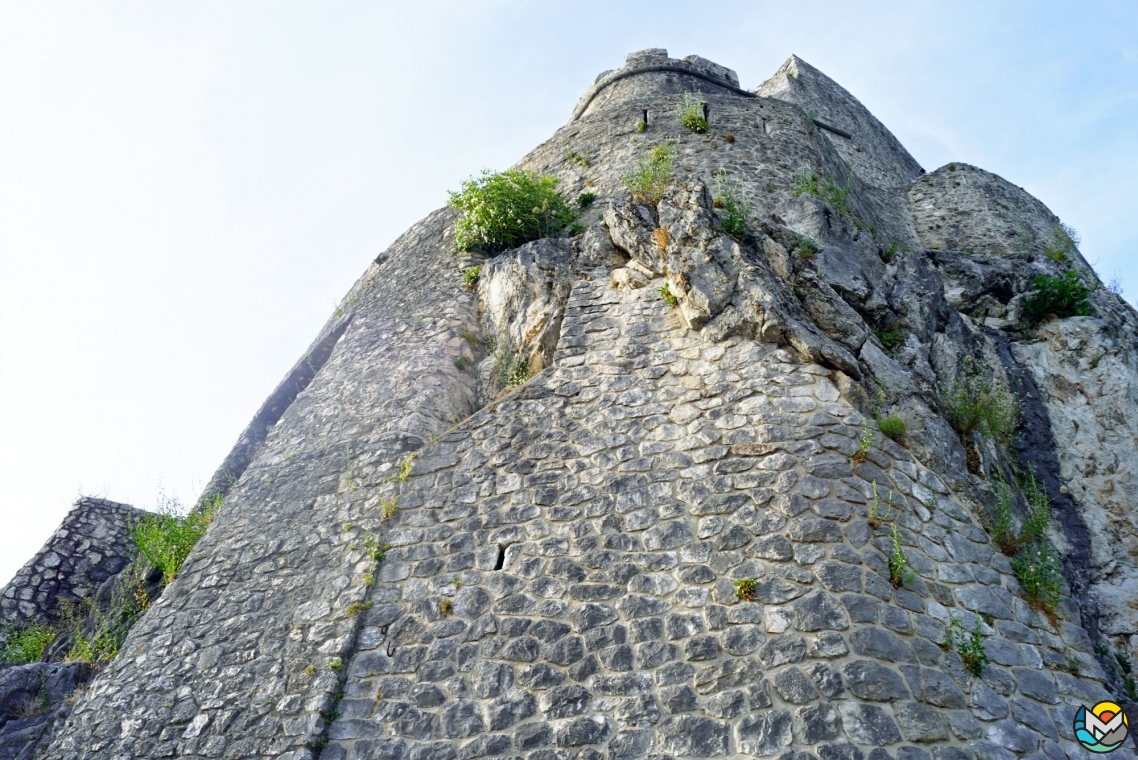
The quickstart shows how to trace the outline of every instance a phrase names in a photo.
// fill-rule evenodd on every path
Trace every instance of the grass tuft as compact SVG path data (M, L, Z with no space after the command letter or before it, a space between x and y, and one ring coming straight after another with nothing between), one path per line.
M640 203L658 204L670 180L675 158L675 148L671 142L663 142L641 157L624 175L624 184L631 194L633 202Z
M27 664L37 662L42 658L45 650L57 634L57 630L51 626L32 621L21 627L17 627L13 622L4 628L4 642L0 650L0 664Z

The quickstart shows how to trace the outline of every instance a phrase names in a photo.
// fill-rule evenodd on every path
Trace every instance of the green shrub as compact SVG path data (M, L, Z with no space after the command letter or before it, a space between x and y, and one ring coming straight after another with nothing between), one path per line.
M576 216L556 189L556 178L551 175L539 176L530 170L509 169L498 174L486 169L480 177L463 182L461 191L449 193L448 206L461 210L463 215L456 224L456 246L460 251L474 250L495 253L538 239L558 234L576 221Z
M1057 277L1042 275L1038 276L1033 280L1032 291L1024 302L1023 313L1026 320L1034 326L1052 314L1060 318L1074 316L1089 316L1092 312L1089 297L1090 291L1077 272L1069 271Z
M948 633L950 645L960 656L966 669L974 676L980 676L984 665L989 662L984 643L980 616L975 617L975 626L971 633L965 633L960 618L952 616Z
M677 116L682 126L697 134L707 133L709 125L703 115L703 106L702 95L700 91L697 98L693 98L691 93L685 93L683 102L678 106Z
M1012 556L1021 547L1022 543L1016 533L1012 505L1012 493L1008 485L998 478L993 484L996 498L996 506L991 519L991 532L993 541L1005 554Z
M851 192L851 182L848 178L844 187L832 178L827 176L819 177L809 165L803 165L796 172L794 178L794 193L796 197L807 194L820 198L826 201L843 216L848 216L850 212L849 200Z
M941 393L941 403L946 417L962 437L978 430L985 438L991 438L1002 445L1008 444L1013 437L1019 418L1018 404L1014 396L997 383L989 371L981 370L970 360L952 385Z
M593 204L596 198L595 193L589 192L582 192L578 197L576 202L578 207L581 209L585 209Z
M176 578L192 548L205 533L223 499L220 494L217 494L200 509L181 516L173 507L167 507L163 512L146 515L132 525L130 529L131 538L142 556L153 566L161 570L167 585Z
M1065 265L1070 263L1080 241L1080 236L1074 228L1061 222L1052 229L1044 251L1045 256L1058 264Z
M670 307L675 308L679 307L679 300L675 295L671 293L669 283L665 282L659 291L662 298Z
M502 349L496 352L492 372L500 384L513 386L522 385L533 377L533 373L523 349L518 349L515 353L511 354Z
M566 160L583 167L587 167L591 164L588 158L571 150L566 154Z
M624 183L631 194L633 202L657 204L661 198L670 180L675 158L675 148L671 142L665 142L656 146L648 153L641 156L635 165L629 168L624 177Z
M878 426L882 433L892 439L900 439L904 437L907 430L907 426L904 420L898 415L893 414L886 417L877 419Z
M6 626L4 632L4 643L0 650L0 664L25 664L37 662L41 659L46 648L56 636L57 630L50 626L32 621L21 627L16 627L14 623Z
M721 170L717 175L717 192L713 199L713 205L724 210L722 222L723 229L730 235L738 240L742 240L745 236L747 227L748 215L746 203L742 200L738 182L731 182L728 178L725 170Z

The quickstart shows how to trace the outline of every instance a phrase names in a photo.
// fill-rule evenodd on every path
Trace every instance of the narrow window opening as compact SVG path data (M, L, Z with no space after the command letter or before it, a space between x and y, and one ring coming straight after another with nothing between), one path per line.
M498 553L497 560L495 565L494 570L502 570L504 566L505 555L506 549L506 545L499 545L498 549Z
M709 122L709 106L706 102L702 104L703 116L705 122Z
M649 113L648 109L643 109L643 117L642 122L647 126L649 123Z

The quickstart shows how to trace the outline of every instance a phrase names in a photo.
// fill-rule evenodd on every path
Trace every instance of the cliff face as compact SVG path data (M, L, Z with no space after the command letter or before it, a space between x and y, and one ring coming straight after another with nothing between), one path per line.
M577 237L532 242L485 262L475 290L463 288L461 268L480 261L453 253L453 211L442 209L416 225L368 268L303 360L258 415L223 468L237 478L212 526L176 579L81 698L47 757L534 758L780 756L911 760L1075 756L1074 711L1103 699L1129 702L1126 662L1137 654L1135 599L1138 325L1134 311L1099 286L1089 294L1092 315L1043 322L1028 316L1034 278L1072 272L1094 287L1100 283L1045 207L1002 179L959 163L926 175L887 129L835 82L795 57L754 94L728 69L695 56L679 62L654 49L597 78L565 126L518 165L557 177L563 195L596 194ZM1048 615L1031 605L1011 560L988 537L999 495L1023 518L1016 475L1033 475L1054 512L1049 538L1063 550L1064 598ZM1008 437L962 430L946 399L964 379L1015 398L1019 421ZM671 183L657 204L632 204L622 180L630 164L667 140L677 152ZM750 211L746 230L729 236L712 196L729 185ZM675 110L689 92L706 104L707 134L681 128ZM989 662L974 673L962 639L976 630ZM881 434L875 420L894 413L907 423L899 443ZM517 389L503 388L503 361L536 373Z

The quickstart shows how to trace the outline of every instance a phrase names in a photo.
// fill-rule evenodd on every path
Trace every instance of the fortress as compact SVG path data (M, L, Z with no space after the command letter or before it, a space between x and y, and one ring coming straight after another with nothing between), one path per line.
M117 656L66 703L64 685L86 677L74 663L0 667L0 692L40 687L54 708L41 719L0 716L0 758L237 758L413 760L776 757L786 760L1003 760L1084 757L1072 727L1079 706L1136 701L1130 667L1138 648L1138 313L1103 286L1045 205L997 175L958 162L927 173L872 114L834 81L794 56L756 90L743 89L734 71L701 58L646 49L596 79L560 130L517 165L555 178L565 199L591 193L572 236L536 240L492 257L455 251L456 209L442 208L415 225L370 264L305 354L253 419L207 489L226 499L180 573L130 631ZM49 619L59 604L123 570L129 507L88 499L0 596L3 623ZM1052 509L1047 538L1062 558L1062 599L1041 609L995 515L1010 508L1015 529L1042 500ZM1019 417L1005 439L962 426L946 399L963 381L1011 394ZM1036 279L1068 275L1088 284L1091 315L1029 319ZM658 203L634 203L623 181L630 167L664 142L676 153L670 182ZM728 183L748 209L746 231L729 236L715 198ZM707 132L685 129L676 113L686 97L701 105ZM906 422L896 441L878 428L888 415ZM482 267L472 289L464 286L463 270ZM1111 756L1135 758L1132 738ZM503 383L503 362L519 370Z

